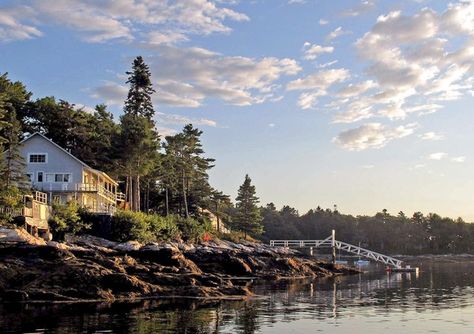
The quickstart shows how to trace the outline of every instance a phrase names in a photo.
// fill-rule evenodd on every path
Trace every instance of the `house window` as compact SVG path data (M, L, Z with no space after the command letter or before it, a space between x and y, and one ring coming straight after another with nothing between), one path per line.
M49 174L50 173L46 174L46 182L68 183L71 181L71 174L69 173L61 173Z
M38 183L42 183L43 181L43 172L37 172L37 181Z
M59 174L55 174L55 182L65 182L65 183L69 182L70 178L70 174L65 174L61 173Z
M46 163L47 161L47 155L44 153L35 153L33 154L29 154L29 163Z

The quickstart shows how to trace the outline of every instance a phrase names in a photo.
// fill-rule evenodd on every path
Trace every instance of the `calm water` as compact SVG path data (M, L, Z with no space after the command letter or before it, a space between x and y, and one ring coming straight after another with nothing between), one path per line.
M405 273L388 275L383 272L383 267L371 266L365 274L331 280L311 280L258 284L253 287L254 292L262 297L246 301L230 302L204 302L184 300L146 301L132 303L96 304L8 304L0 305L0 333L32 332L39 333L310 333L318 332L329 333L474 333L474 261L452 262L435 262L417 259L422 270L419 275Z

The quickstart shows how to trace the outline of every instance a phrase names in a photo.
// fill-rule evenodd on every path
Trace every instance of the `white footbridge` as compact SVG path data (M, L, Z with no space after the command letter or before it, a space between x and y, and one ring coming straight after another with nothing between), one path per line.
M333 263L335 260L336 254L336 250L340 250L373 260L397 268L402 268L402 261L398 259L379 253L360 247L349 244L335 239L335 232L333 229L332 235L325 239L321 240L270 240L270 246L278 247L301 248L310 248L312 253L312 248L332 248L333 252Z

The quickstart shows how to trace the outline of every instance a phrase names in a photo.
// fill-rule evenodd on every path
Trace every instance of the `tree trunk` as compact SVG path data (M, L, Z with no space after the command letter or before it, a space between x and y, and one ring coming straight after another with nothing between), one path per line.
M140 177L138 174L136 177L136 212L141 211L141 207L140 188L141 190L140 183Z
M150 211L150 184L148 179L147 181L146 198L144 202L145 209L147 213Z
M169 214L169 202L168 187L166 187L165 192L165 200L166 212L166 216L170 215Z
M130 174L126 176L125 194L126 202L125 204L129 203L128 204L130 207L131 205L131 193L130 189L131 185L131 179ZM125 206L126 208L126 205Z
M132 195L131 208L132 211L139 211L139 192L138 194L139 188L139 177L137 176L135 176L131 178L132 180L131 191Z
M217 232L220 232L220 220L218 210L218 200L216 200L215 205L215 211L217 222Z
M185 173L183 169L182 174L182 182L183 200L185 212L185 217L188 218L189 216L188 206L187 199L186 186L185 177Z

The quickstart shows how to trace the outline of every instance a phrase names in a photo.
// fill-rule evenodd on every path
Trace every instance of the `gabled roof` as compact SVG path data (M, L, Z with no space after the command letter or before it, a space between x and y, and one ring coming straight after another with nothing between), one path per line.
M20 142L20 144L22 144L26 142L32 138L36 136L38 136L42 138L47 141L60 150L65 153L79 163L84 167L98 174L100 174L106 177L116 184L117 185L119 184L112 178L104 172L98 170L91 167L76 157L56 143L42 134L38 132L37 131Z

